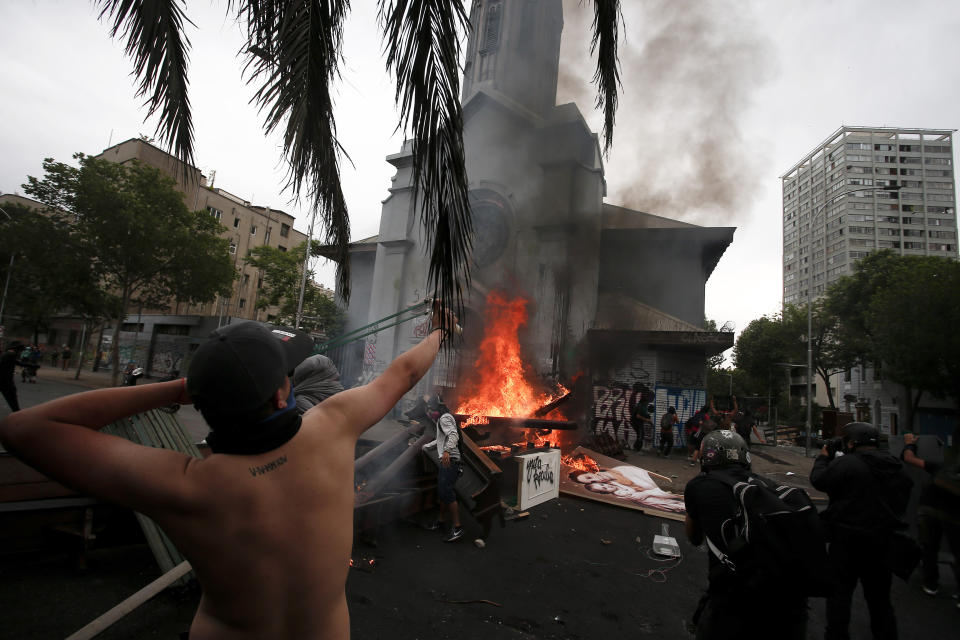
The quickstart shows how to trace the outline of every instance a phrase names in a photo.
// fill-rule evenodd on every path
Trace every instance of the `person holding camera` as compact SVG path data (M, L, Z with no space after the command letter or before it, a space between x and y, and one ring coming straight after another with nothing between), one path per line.
M843 427L843 436L825 444L816 459L810 477L811 485L829 495L829 506L822 515L826 525L829 543L828 557L835 573L834 590L827 598L827 623L825 640L848 640L852 596L858 582L862 584L864 595L870 614L872 635L876 639L897 639L896 621L890 595L892 572L886 560L893 532L906 527L902 522L913 483L906 474L901 461L888 453L878 451L879 431L869 423L853 422Z
M904 447L900 458L906 463L924 470L929 475L920 493L917 512L919 540L922 552L921 559L923 578L923 591L932 597L939 593L939 575L938 558L941 539L945 536L953 554L952 568L956 585L960 585L960 492L956 481L958 470L948 471L943 464L919 458L917 448L918 436L908 432L904 436Z

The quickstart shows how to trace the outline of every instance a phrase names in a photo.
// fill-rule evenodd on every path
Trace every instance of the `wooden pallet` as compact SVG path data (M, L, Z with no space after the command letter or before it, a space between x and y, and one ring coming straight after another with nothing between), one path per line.
M191 440L175 415L157 410L152 410L144 413L124 418L105 427L102 431L124 438L145 446L176 450L198 458L202 458L200 450ZM185 559L169 538L155 522L139 512L134 512L162 572L167 573L182 563ZM185 583L189 577L182 577L179 583Z

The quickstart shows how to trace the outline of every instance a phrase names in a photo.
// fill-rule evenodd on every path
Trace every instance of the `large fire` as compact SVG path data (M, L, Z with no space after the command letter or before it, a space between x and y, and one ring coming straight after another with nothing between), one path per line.
M484 325L485 334L479 346L479 354L473 366L474 376L466 381L461 391L457 413L470 416L464 426L472 424L484 424L486 416L530 418L539 409L569 392L560 384L556 392L536 391L528 379L533 377L523 362L518 334L520 327L526 324L528 317L527 300L522 298L509 299L501 293L493 291L487 296ZM555 409L546 417L561 420L566 418Z

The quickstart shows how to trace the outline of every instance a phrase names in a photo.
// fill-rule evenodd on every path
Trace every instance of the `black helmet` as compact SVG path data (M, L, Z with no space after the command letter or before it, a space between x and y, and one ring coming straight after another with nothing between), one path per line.
M721 468L734 465L738 465L750 469L751 459L750 454L744 439L734 431L728 430L713 430L704 437L701 447L700 459L701 469Z
M860 446L878 446L879 440L879 430L870 424L863 422L850 422L842 428L842 436L845 445L852 444L854 449Z

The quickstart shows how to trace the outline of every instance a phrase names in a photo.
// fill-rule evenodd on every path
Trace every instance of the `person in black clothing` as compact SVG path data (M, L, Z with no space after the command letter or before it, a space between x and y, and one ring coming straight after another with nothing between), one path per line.
M697 640L764 640L775 637L781 640L803 640L806 636L807 609L805 596L768 591L762 593L747 585L745 576L738 575L720 560L715 550L728 555L727 539L732 537L729 529L739 508L728 480L743 481L756 476L750 472L750 454L742 438L731 430L714 430L703 437L700 454L701 473L687 483L684 494L686 509L685 532L692 545L699 545L706 541L708 548L708 589L694 617ZM744 603L750 603L749 612L744 610Z
M904 436L905 445L900 458L906 463L922 469L927 472L928 478L921 491L917 511L919 540L922 551L923 590L927 594L933 596L939 592L939 573L938 560L941 538L945 537L953 554L953 562L951 566L956 584L960 586L960 495L950 492L940 484L933 482L935 478L944 471L944 465L920 458L917 454L917 436L908 432ZM952 473L958 473L959 469L954 469ZM960 601L956 605L960 609Z
M823 514L829 541L828 558L835 571L834 590L827 598L827 623L825 640L846 640L850 638L849 627L852 597L858 581L862 584L865 599L870 613L872 634L875 639L897 639L896 621L890 595L892 572L885 560L892 532L906 527L902 522L913 482L905 474L901 461L889 454L878 450L879 431L869 423L855 422L843 427L843 444L846 455L833 457L826 444L816 459L809 479L815 488L828 494L830 504Z
M734 430L743 438L748 448L751 448L751 433L757 436L759 442L764 442L764 438L757 429L756 421L749 409L739 410L736 404L736 398L734 395L734 414L732 420L734 426Z
M631 415L631 425L636 434L636 439L634 445L634 450L639 451L643 450L643 445L645 438L645 431L648 425L652 425L652 420L650 416L650 410L653 405L649 405L641 400L634 408Z
M674 444L674 431L678 418L675 407L670 406L660 420L660 445L659 452L661 456L669 457Z
M22 347L21 343L13 341L8 344L0 357L0 391L13 413L20 410L17 391L14 381L14 370L17 363L17 355Z

